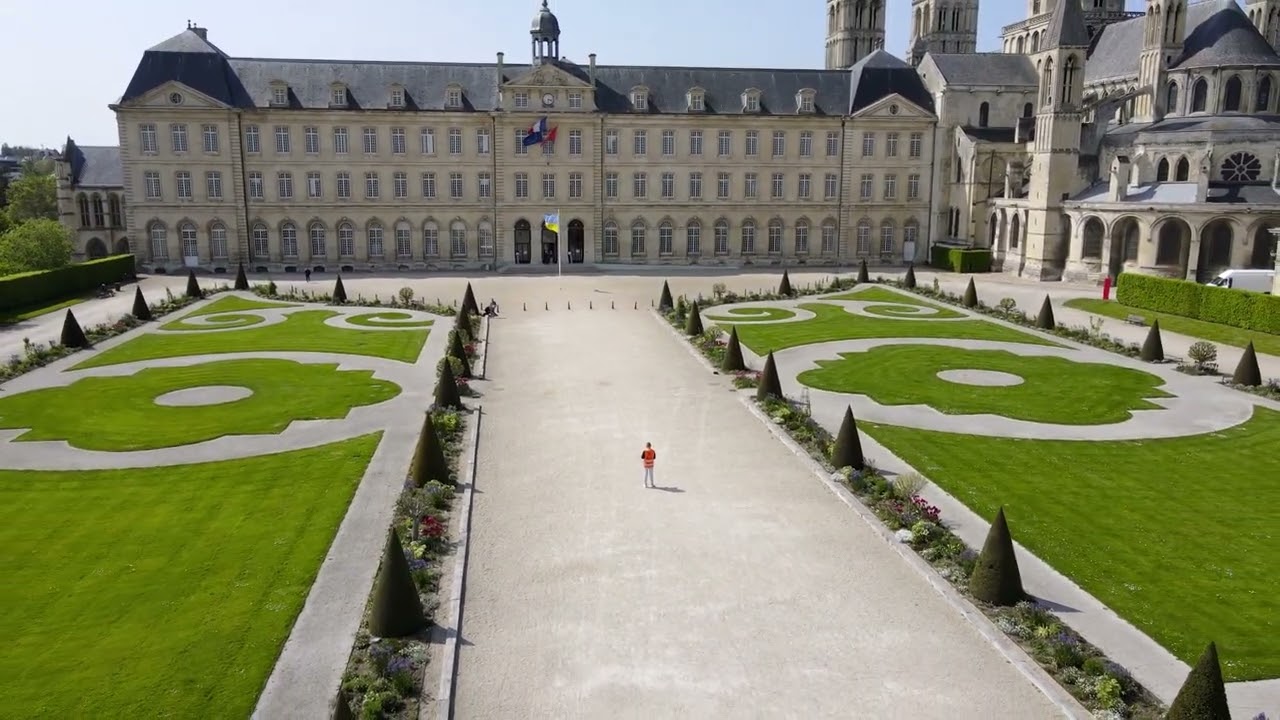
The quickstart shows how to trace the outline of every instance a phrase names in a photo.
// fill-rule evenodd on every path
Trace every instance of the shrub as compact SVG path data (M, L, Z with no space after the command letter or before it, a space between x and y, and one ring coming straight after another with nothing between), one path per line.
M923 476L915 472L895 477L892 482L891 487L893 494L901 500L909 500L919 494L926 482Z
M991 604L1007 606L1014 605L1027 598L1022 586L1012 541L1003 509L1001 506L990 529L970 579L970 591L978 599Z
M1047 293L1036 320L1036 327L1040 329L1051 331L1055 329L1056 325L1051 302L1049 295Z
M914 270L914 263L908 265L908 268L903 281L903 286L907 289L912 290L917 287L917 282Z
M434 403L437 409L449 408L459 410L463 407L456 380L449 362L445 362L441 366L435 390Z
M833 466L837 468L851 467L855 470L863 470L866 466L855 419L852 412L851 407L847 407L838 433L834 442L830 459Z
M1217 350L1216 346L1206 341L1198 341L1190 346L1187 353L1188 358L1191 359L1197 368L1201 369L1210 364L1215 362L1217 358Z
M411 287L406 286L399 289L398 296L402 304L406 306L410 305L414 299L415 293Z
M856 280L857 284L865 284L870 282L869 277L867 262L864 257L860 262L859 269Z
M771 397L782 400L783 396L773 351L769 352L757 388L757 399L762 401Z
M674 307L672 295L669 286L668 282L664 280L664 281L658 305L658 309L662 311L670 310Z
M1250 341L1238 363L1232 377L1232 384L1250 387L1257 387L1262 385L1262 379L1253 342Z
M1184 280L1127 273L1122 273L1117 282L1117 300L1124 305L1274 334L1280 334L1280 297L1228 288L1204 285Z
M74 264L52 270L27 272L0 278L0 311L37 306L49 301L73 297L106 284L111 284L132 278L135 273L134 256L130 254L116 256Z
M727 372L741 372L747 370L742 351L740 342L736 328L734 325L730 331L729 339L725 349L724 357L721 363L721 370Z
M1142 346L1139 357L1143 360L1149 362L1160 362L1164 360L1164 354L1158 319L1152 321L1153 322L1146 338Z
M480 311L471 285L468 281L462 302L461 309L465 310L469 313L475 315L479 315Z
M70 308L65 313L63 328L61 334L61 344L69 348L88 348L89 342L82 328Z
M373 590L370 612L369 631L371 635L379 637L402 637L412 634L422 628L426 623L424 611L397 533L393 529L389 532L382 560Z
M978 304L978 300L976 292L976 287L973 278L970 278L962 299L963 306L967 308L975 308Z
M332 294L332 302L335 304L342 304L346 303L348 299L341 276L339 275L336 280L334 290Z
M1166 716L1167 720L1229 720L1230 716L1224 682L1215 643L1210 642L1196 664L1190 671L1170 707Z
M432 482L454 483L444 452L444 448L429 413L424 420L410 470L410 476L415 486L421 488Z
M786 296L790 296L794 295L788 272L784 268L784 272L777 291L779 295Z
M187 297L195 299L204 296L195 275L194 269L189 270L189 271L185 293Z
M989 249L972 248L958 248L942 246L934 246L931 253L930 264L934 267L959 273L980 273L989 272L991 267L991 253Z
M692 337L703 334L704 330L700 315L700 310L697 301L691 302L685 328L686 334Z
M138 321L150 321L153 317L152 313L143 295L139 285L135 289L135 296L131 313Z
M234 289L238 291L247 291L250 289L243 263L242 262L238 264L236 277L234 283Z

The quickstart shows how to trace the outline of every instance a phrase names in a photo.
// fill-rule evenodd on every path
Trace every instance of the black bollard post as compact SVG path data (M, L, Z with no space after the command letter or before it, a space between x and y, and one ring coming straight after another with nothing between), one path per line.
M573 309L571 307L571 302L567 301L567 309L569 310Z
M611 309L616 309L615 304L615 302L611 300Z
M638 300L637 302L633 304L633 309L638 309Z
M589 310L593 309L593 302L589 300Z
M549 312L549 303L545 301L544 302L544 310L548 310Z
M455 298L452 303L452 307L456 308L457 306L457 302L456 298Z
M527 311L527 303L523 303L522 301L522 311Z

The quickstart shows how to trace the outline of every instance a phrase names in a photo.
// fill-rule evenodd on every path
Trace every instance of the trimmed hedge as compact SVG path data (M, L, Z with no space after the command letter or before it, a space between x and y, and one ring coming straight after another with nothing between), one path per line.
M0 311L12 310L36 306L47 301L58 301L79 295L105 284L111 284L132 278L135 272L135 257L130 253L69 265L58 269L17 274L0 278Z
M987 249L970 249L941 246L933 246L931 253L931 265L937 268L960 273L980 273L989 272L991 268L991 252Z
M1170 314L1272 334L1280 334L1280 297L1247 291L1200 284L1190 281L1139 274L1122 273L1117 282L1117 302L1131 307Z

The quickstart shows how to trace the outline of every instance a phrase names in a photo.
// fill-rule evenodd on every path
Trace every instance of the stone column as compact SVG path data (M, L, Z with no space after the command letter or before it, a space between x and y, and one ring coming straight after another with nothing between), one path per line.
M1192 282L1196 281L1198 270L1199 257L1201 249L1201 241L1199 235L1193 232L1189 245L1189 252L1187 262L1187 271L1185 279Z

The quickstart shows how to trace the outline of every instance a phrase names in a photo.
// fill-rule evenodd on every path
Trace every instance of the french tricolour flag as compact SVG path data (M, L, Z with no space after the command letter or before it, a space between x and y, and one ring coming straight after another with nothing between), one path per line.
M522 143L525 146L537 145L546 142L554 142L556 137L556 132L557 128L548 126L548 122L546 117L542 117L530 127Z

